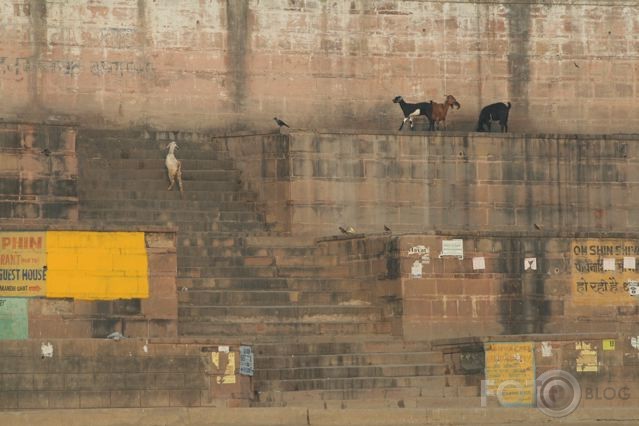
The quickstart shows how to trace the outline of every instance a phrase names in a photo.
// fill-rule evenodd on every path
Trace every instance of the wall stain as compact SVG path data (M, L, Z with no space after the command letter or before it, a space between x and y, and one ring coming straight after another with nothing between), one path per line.
M31 47L32 54L30 60L31 64L37 64L41 61L43 52L48 48L47 35L48 31L47 24L47 11L46 0L30 0L29 9L29 19L31 24L32 34L32 40ZM30 70L28 83L29 99L28 109L30 114L38 115L44 110L40 88L39 79L40 73L38 67L35 66Z
M241 112L245 110L246 90L246 59L249 48L250 30L249 19L249 7L248 0L226 0L227 36L227 46L226 57L231 98L231 102L235 112Z
M530 80L530 64L529 49L530 35L532 27L531 8L531 4L509 4L504 6L507 10L509 49L508 56L509 84L510 98L520 112L522 116L526 116L528 112L528 87Z

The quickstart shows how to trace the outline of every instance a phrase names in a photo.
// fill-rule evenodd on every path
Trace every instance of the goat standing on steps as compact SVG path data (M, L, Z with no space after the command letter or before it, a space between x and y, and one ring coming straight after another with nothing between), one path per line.
M432 115L433 119L431 122L431 126L430 130L435 130L435 124L442 121L444 129L446 129L446 118L447 112L449 107L457 106L457 109L459 109L460 105L455 98L451 95L447 95L444 103L442 104L431 101L432 107Z
M178 146L175 141L171 141L166 147L169 151L166 157L165 164L167 168L170 184L168 188L169 191L173 189L176 179L178 184L181 195L182 197L183 188L181 176L181 162L177 160L174 154L175 149L178 149Z
M394 103L399 103L400 106L404 115L404 119L398 130L401 131L406 121L409 121L411 130L413 130L413 117L423 115L427 117L429 121L429 127L432 127L432 101L428 102L423 102L415 104L407 103L403 100L402 96L396 96L393 100Z

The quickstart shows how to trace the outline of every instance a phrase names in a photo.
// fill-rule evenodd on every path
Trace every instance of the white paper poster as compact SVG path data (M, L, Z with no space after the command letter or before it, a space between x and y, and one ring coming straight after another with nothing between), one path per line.
M603 270L606 271L615 271L615 259L613 258L604 258L603 261Z
M636 258L634 257L624 257L623 260L623 268L627 270L635 270L636 268Z
M473 257L472 261L473 263L473 269L476 270L484 270L485 268L485 258L483 257Z
M524 263L524 270L533 270L533 271L537 270L537 265L536 258L532 257L534 258L525 258Z
M442 240L442 249L441 253L439 257L446 256L452 256L460 258L458 259L463 259L463 239L454 239L452 240Z

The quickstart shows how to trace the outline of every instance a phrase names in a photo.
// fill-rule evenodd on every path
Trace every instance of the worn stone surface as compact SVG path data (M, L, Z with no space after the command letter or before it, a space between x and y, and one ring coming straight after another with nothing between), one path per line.
M398 237L396 257L400 270L403 331L406 338L425 339L518 334L587 333L604 332L634 335L638 332L636 324L637 320L636 298L630 295L626 283L634 279L634 269L612 272L601 269L602 258L609 257L622 263L624 256L621 251L600 256L589 265L591 272L581 272L584 259L573 254L574 248L586 244L595 251L598 247L614 247L624 241L626 246L633 246L635 240L628 235L588 234L588 238L573 236L560 237L547 234L539 236L460 232L446 235L406 235ZM443 240L461 239L463 243L463 259L445 253ZM536 269L526 268L525 259L534 259ZM481 267L474 264L474 258L482 258L484 262Z
M78 209L77 178L78 174L75 147L75 140L77 129L73 126L62 126L24 123L4 124L0 125L0 220L27 220L36 221L41 220L78 221Z
M222 374L213 367L211 355L218 347L204 341L198 343L190 341L129 339L119 341L75 338L71 339L48 339L47 343L53 346L53 357L41 356L41 340L4 341L0 351L0 411L10 409L114 408L135 407L201 406L214 395L209 382ZM216 386L215 397L223 406L224 401L248 399L251 392L247 377L238 375L239 361L231 374L235 375L238 386ZM231 346L230 350L239 360L238 348Z
M382 232L384 224L399 233L433 229L444 230L470 230L483 229L524 232L543 230L584 232L589 231L623 231L636 229L637 219L630 212L637 210L632 194L637 183L635 136L524 135L520 134L496 135L459 133L441 134L419 133L407 136L386 132L369 133L353 132L293 132L285 138L266 136L253 144L253 151L239 138L224 138L243 172L247 186L259 193L266 208L266 215L275 222L275 228L297 234L331 235L338 233L338 226L353 226L357 232ZM289 165L278 174L273 167L258 167L284 160Z
M395 95L403 95L408 102L442 101L448 93L456 96L463 108L450 114L449 128L460 130L474 129L481 106L500 101L512 101L511 129L520 131L585 132L636 132L639 125L637 99L638 6L634 0L575 2L571 0L515 2L509 1L370 1L366 0L327 2L301 0L180 2L130 1L105 1L83 4L42 0L36 3L16 2L0 9L3 72L0 76L4 95L0 113L7 116L63 119L71 115L86 123L121 127L144 124L165 128L267 129L275 127L271 117L278 115L297 128L327 127L396 129L402 118L398 107L390 102Z

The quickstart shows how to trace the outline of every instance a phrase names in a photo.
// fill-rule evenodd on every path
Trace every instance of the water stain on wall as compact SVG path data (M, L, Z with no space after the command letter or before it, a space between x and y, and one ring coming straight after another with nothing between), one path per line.
M528 88L530 80L530 61L529 50L530 34L532 25L530 4L509 4L504 6L507 10L508 31L509 45L508 57L509 85L510 97L522 115L526 115L528 110Z
M249 38L250 34L249 15L249 8L248 1L226 0L226 7L227 29L227 43L226 58L230 91L235 112L240 112L244 110L244 104L246 96L246 55L249 49Z

